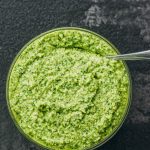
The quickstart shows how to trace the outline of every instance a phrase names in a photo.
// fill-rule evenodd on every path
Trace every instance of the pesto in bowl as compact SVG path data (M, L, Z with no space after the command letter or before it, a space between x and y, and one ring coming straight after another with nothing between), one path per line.
M116 49L108 42L103 38L92 32L78 28L61 28L42 34L34 39L25 46L18 55L12 65L9 74L7 84L7 96L9 109L14 121L21 131L26 136L31 140L44 147L49 149L60 150L81 150L90 148L102 143L112 136L121 125L124 119L128 109L130 101L130 80L127 67L124 62L108 59L104 56L109 55L116 55L117 53Z

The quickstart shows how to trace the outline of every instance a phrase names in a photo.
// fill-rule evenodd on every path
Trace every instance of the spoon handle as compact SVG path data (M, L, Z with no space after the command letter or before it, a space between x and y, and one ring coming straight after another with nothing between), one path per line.
M132 53L126 54L117 55L113 56L105 56L108 58L118 60L150 60L150 50L147 50L145 51Z

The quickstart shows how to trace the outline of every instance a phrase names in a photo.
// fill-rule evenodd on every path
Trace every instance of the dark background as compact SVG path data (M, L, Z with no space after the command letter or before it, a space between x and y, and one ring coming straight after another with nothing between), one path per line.
M26 43L34 37L41 33L56 27L73 26L86 28L96 32L102 35L108 39L119 49L121 53L125 53L145 50L150 48L150 0L0 0L0 150L39 150L41 149L25 139L19 132L12 121L8 112L5 93L6 77L11 63L16 55L23 46ZM108 142L100 148L97 149L102 150L150 150L150 62L146 61L131 61L127 63L131 72L133 83L133 102L128 116L124 124L117 134Z

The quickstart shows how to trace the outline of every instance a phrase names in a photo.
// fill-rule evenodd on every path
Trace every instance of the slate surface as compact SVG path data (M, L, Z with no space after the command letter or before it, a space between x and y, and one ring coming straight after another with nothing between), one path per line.
M145 50L150 48L150 0L74 0L37 0L39 1L31 0L0 0L0 150L40 150L40 148L29 142L19 133L11 119L7 109L5 94L6 75L7 75L10 65L16 55L24 44L37 35L53 28L65 26L72 26L83 27L94 31L102 35L108 39L123 53ZM124 124L117 134L107 143L100 148L97 149L102 150L150 150L150 62L146 61L135 61L133 62L128 62L132 77L133 83L133 102L128 116Z

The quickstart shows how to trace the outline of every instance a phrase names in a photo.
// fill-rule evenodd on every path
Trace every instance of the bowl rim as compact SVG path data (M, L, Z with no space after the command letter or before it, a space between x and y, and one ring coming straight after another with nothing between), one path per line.
M38 35L33 38L22 47L13 60L11 64L7 75L6 86L6 99L9 112L10 115L15 125L19 131L25 138L42 148L49 150L54 150L48 146L45 146L37 141L33 139L23 131L23 130L19 125L17 122L16 118L15 118L9 102L9 82L12 70L17 60L22 53L25 49L26 47L39 38L45 35L56 31L67 30L76 30L86 32L91 34L103 40L108 44L115 50L117 54L120 54L119 50L109 41L104 37L99 34L88 29L83 28L79 27L58 27L60 28L55 28L42 33ZM122 61L124 66L127 72L128 76L129 83L128 90L128 100L127 104L126 109L119 122L117 127L115 127L111 133L112 134L107 135L102 141L90 147L85 149L86 150L93 150L101 146L111 139L118 131L122 126L125 120L126 119L129 112L132 100L132 80L130 72L128 67L125 61L123 59Z

